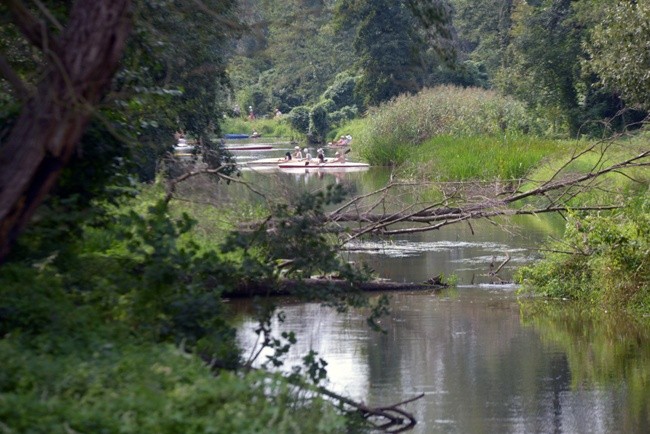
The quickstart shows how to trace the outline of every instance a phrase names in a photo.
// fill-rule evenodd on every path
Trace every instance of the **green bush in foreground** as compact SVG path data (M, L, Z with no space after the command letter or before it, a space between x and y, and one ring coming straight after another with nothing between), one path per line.
M536 293L551 297L562 297L584 301L610 308L620 308L643 313L650 313L650 201L646 198L643 202L631 205L626 210L606 215L591 215L583 218L573 215L568 220L564 239L553 244L544 260L532 266L524 267L518 270L516 279L523 284L522 291Z
M203 362L170 345L153 345L128 341L97 341L83 350L55 354L28 348L11 338L0 341L0 417L2 432L55 434L84 433L170 433L200 434L209 433L337 433L345 431L346 419L330 404L276 375L260 372L241 374L224 371L215 376Z
M326 376L325 363L313 352L286 377L272 371L249 372L243 364L233 319L221 294L238 290L240 283L260 279L272 290L275 279L280 275L279 260L292 264L281 269L290 278L335 272L352 280L364 278L356 269L340 261L318 225L325 205L343 200L343 188L333 185L324 192L302 195L295 204L279 206L274 211L276 231L231 232L219 245L200 246L194 238L195 222L183 212L174 216L156 188L113 206L96 202L96 206L106 208L103 218L80 226L78 235L63 240L56 250L51 243L30 243L33 238L47 237L49 232L36 224L19 242L31 248L20 248L0 270L0 431L40 433L321 433L346 432L351 424L363 426L363 422L319 394L314 386ZM370 300L357 291L311 290L307 287L297 289L295 294L343 309L350 306L369 306ZM266 347L275 350L273 365L280 366L290 340L277 338L269 322L274 309L260 304L254 315Z

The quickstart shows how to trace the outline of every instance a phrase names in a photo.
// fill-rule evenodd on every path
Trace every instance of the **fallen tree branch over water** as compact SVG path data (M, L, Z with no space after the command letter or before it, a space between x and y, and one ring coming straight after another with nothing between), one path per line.
M626 197L607 190L603 181L606 174L618 174L634 182L647 183L647 179L636 180L630 173L630 169L650 167L650 150L645 150L616 162L609 162L613 142L606 141L593 144L575 152L544 180L517 179L488 182L474 181L429 183L409 181L393 181L374 191L355 196L335 209L309 217L313 225L325 232L338 235L341 246L365 235L389 236L433 231L449 225L480 219L491 219L502 216L536 215L571 211L610 211L626 206ZM239 182L270 204L269 197L247 182L225 176L220 169L213 170L205 169L188 173L169 182L167 200L171 199L178 184L199 174L213 174L229 182ZM258 221L239 223L242 231L276 231L278 225L291 223L270 215ZM606 191L612 198L611 203L588 204L580 206L572 206L571 201L581 194L597 190ZM429 192L435 187L441 196L432 202L420 198L424 186L430 186ZM595 156L595 160L586 171L576 172L573 166L579 163L584 165L584 156Z
M441 282L402 283L390 281L380 280L356 283L354 284L346 280L340 279L320 278L312 278L299 280L295 279L283 279L276 282L254 281L246 282L242 282L234 291L225 293L224 296L231 298L246 297L250 297L258 295L272 295L276 296L289 295L299 293L300 288L331 289L343 290L351 288L366 292L422 290L427 290L438 291L448 286Z
M410 413L400 408L402 406L406 404L420 399L425 396L423 393L404 401L390 405L381 407L369 407L362 402L359 403L322 387L320 387L316 390L321 394L335 400L352 408L359 412L363 418L369 421L376 429L389 433L399 433L411 430L415 426L417 422L414 416Z
M595 184L596 180L610 173L618 173L627 169L650 166L650 149L611 165L604 165L604 155L609 146L597 151L595 144L573 155L547 180L538 182L531 180L514 180L508 184L498 183L485 184L488 187L476 188L481 183L447 183L441 186L441 190L445 196L443 200L432 204L422 202L411 204L394 212L376 212L377 208L389 209L395 206L387 202L388 192L406 184L394 183L358 198L354 198L344 205L326 215L327 222L338 224L355 222L360 225L355 228L340 226L340 232L346 234L341 243L346 243L367 234L381 235L385 236L432 231L448 225L476 219L488 219L500 216L533 215L548 213L560 213L569 209L577 211L605 211L624 207L624 201L609 204L574 207L569 206L569 201L584 192L601 187ZM600 158L588 173L566 173L560 176L569 166L583 156L591 152L600 152ZM364 208L361 199L368 200L378 196L377 201L368 205ZM534 205L525 202L533 198L541 199L543 203ZM492 194L488 196L484 190L492 190ZM462 196L463 200L456 200Z

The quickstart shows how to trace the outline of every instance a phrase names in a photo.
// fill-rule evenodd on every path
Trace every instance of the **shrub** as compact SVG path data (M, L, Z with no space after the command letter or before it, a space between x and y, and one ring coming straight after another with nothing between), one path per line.
M648 259L650 250L650 201L646 198L644 202L633 204L625 210L608 215L571 216L567 223L564 239L550 247L550 252L541 263L520 269L517 274L517 278L523 285L523 291L533 292L552 297L563 297L586 301L610 308L615 307L650 313L650 263Z
M339 126L345 122L349 121L355 118L358 114L358 110L356 106L345 106L339 110L329 113L328 116L329 123L333 126Z
M327 107L332 105L326 101L321 103L320 103L313 107L310 113L310 133L313 135L316 142L322 142L326 135L329 128L328 115Z
M308 107L303 106L299 106L293 108L287 116L292 127L299 132L306 135L309 131L310 123L310 111Z
M346 106L355 106L357 103L354 92L356 84L357 78L343 74L339 74L336 78L334 83L322 94L323 98L332 100L335 104L335 110L339 109Z

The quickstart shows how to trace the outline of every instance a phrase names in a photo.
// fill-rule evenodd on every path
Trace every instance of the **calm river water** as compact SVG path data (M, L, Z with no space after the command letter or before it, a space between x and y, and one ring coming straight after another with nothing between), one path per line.
M287 315L284 324L275 324L278 336L281 330L297 332L298 342L287 357L286 370L298 363L311 348L328 362L329 388L375 407L403 401L423 393L424 397L405 406L419 420L413 433L650 433L650 330L627 317L601 312L588 312L569 302L536 300L517 297L514 285L496 284L487 272L510 257L500 274L507 282L515 268L534 259L541 241L560 232L562 223L551 219L528 218L500 226L482 221L410 237L398 237L388 241L365 241L354 244L347 258L368 263L380 276L399 281L421 281L440 273L456 276L458 286L442 292L399 292L391 294L391 314L380 322L386 333L371 332L365 322L365 312L355 311L341 314L317 304L299 303L289 299L278 300L279 308ZM309 173L245 172L243 177L280 195L303 189L315 190L331 182L344 183L359 194L378 187L390 176L385 171L372 169L366 172L317 175ZM245 349L254 346L254 325L249 314L250 302L232 300L233 309L240 313L239 339ZM237 200L249 194L241 191ZM249 158L272 156L259 154Z

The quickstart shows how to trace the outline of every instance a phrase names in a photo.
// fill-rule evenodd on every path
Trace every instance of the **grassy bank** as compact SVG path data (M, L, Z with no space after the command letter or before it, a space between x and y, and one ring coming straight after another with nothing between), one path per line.
M416 147L404 147L408 151L406 169L424 174L428 179L440 181L489 180L502 180L517 179L525 176L542 161L550 156L559 154L567 147L569 143L521 135L513 136L488 136L456 137L448 135L441 135L430 139Z
M531 117L521 103L492 91L474 88L461 88L449 86L441 86L430 89L426 89L415 95L403 95L388 103L369 110L365 120L365 124L358 134L359 153L374 165L400 165L406 160L402 147L414 147L440 136L467 137L512 137L541 133L546 126L542 121Z

